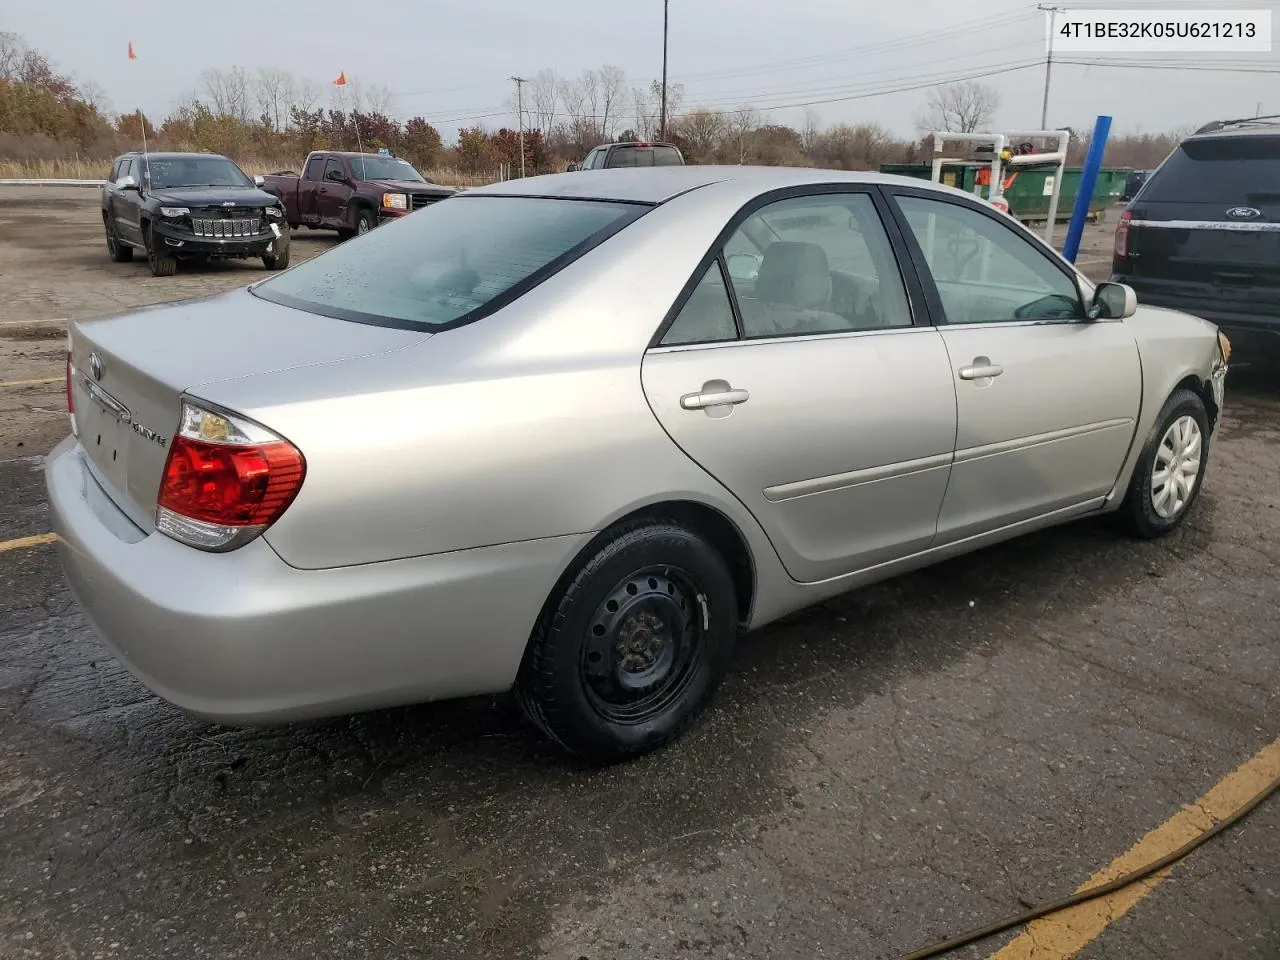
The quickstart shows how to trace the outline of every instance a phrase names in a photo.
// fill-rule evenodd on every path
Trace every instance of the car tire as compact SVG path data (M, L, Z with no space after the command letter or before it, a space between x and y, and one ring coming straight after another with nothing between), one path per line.
M177 272L177 261L174 256L163 253L163 248L151 225L148 225L145 233L148 264L153 275L157 277L171 277Z
M274 271L286 270L289 265L290 255L289 246L286 244L283 249L274 254L267 254L262 257L263 264L267 270Z
M1208 462L1210 430L1207 412L1203 399L1191 390L1178 389L1166 401L1146 442L1134 470L1126 496L1118 512L1120 520L1130 533L1144 539L1153 539L1166 535L1183 523L1199 495Z
M563 581L547 604L532 635L516 682L516 697L528 719L564 748L593 762L612 762L647 753L677 738L698 718L727 672L739 628L734 580L723 556L701 536L671 521L642 518L611 531Z
M120 241L113 221L108 217L103 219L106 238L106 242L109 255L112 261L118 263L124 263L133 261L133 248Z
M377 218L375 212L367 208L360 208L357 213L354 223L354 228L353 235L358 236L368 233L377 226Z

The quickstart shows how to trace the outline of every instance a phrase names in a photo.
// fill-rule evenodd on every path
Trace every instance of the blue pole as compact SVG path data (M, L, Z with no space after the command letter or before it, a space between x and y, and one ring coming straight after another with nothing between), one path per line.
M1097 116L1088 154L1083 168L1063 251L1065 258L1073 264L1076 260L1082 235L1098 174L1100 169L1112 119L1110 116Z

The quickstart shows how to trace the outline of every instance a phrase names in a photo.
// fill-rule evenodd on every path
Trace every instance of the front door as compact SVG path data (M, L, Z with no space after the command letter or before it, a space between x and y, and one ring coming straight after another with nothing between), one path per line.
M143 179L140 161L135 158L131 158L122 164L119 174L120 179L131 175L137 184L136 190L114 190L111 195L111 210L116 222L117 235L126 240L140 245L143 241L140 224L141 191L143 187Z
M641 380L652 409L676 444L748 507L771 539L790 575L799 581L814 582L879 564L930 547L947 482L955 430L955 392L941 335L928 325L914 325L907 292L872 193L861 191L790 196L750 211L722 250L704 267L659 341L645 356Z
M345 180L345 174L341 160L330 157L326 162L324 177L317 192L317 209L320 225L330 228L338 228L346 225L345 216L348 199L351 191Z
M894 198L936 289L938 321L954 377L958 417L955 458L939 522L939 545L1101 498L1113 489L1132 441L1141 402L1141 364L1134 337L1123 320L1088 320L1078 284L1070 270L1003 215L968 203L902 190Z

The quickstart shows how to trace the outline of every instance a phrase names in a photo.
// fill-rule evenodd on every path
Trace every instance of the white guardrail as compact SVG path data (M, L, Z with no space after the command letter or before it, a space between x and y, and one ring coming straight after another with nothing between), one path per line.
M18 178L14 179L0 179L0 186L58 186L81 187L101 187L106 181L101 179L97 180L48 178Z

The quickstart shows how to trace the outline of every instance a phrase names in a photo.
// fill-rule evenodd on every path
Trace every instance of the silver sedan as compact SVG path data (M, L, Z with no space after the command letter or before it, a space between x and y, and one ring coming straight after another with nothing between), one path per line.
M911 179L814 170L695 166L544 176L461 193L241 291L72 324L66 372L73 432L47 459L47 485L66 575L87 614L128 669L160 696L197 715L235 724L275 722L513 689L533 722L568 749L602 760L635 755L672 740L698 716L729 668L737 635L846 590L1053 524L1111 511L1140 537L1161 536L1183 522L1198 495L1221 410L1228 345L1213 325L1188 314L1139 306L1127 286L1090 282L1021 225L969 194Z

